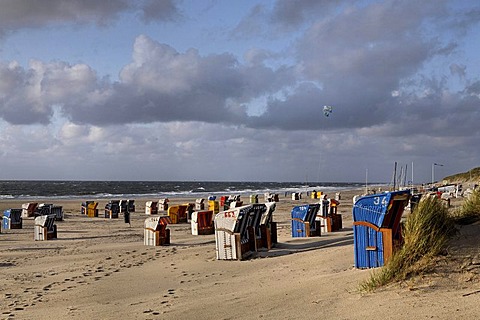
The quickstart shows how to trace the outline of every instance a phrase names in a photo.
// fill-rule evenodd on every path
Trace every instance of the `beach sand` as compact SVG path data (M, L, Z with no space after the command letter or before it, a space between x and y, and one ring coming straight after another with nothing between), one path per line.
M281 195L273 218L278 224L278 245L270 251L260 251L256 257L243 261L216 261L214 235L192 236L190 224L171 224L171 245L154 247L143 245L143 225L145 218L145 201L159 199L136 199L136 212L131 214L131 227L124 223L122 215L118 219L90 218L80 214L81 201L44 199L37 202L51 202L64 207L65 220L57 222L58 239L49 241L33 241L33 218L24 218L23 229L3 230L0 236L0 300L1 318L8 319L305 319L456 319L477 318L480 314L480 224L462 227L458 236L453 239L447 255L438 258L437 267L431 274L380 289L372 293L359 292L359 283L370 276L372 270L355 270L352 222L352 198L360 190L343 191L339 212L343 218L344 230L310 238L292 238L290 231L290 213L293 206L313 202L310 198L294 201ZM19 208L24 201L1 201L0 209ZM171 199L170 204L194 202L194 199ZM100 199L98 207L102 213L106 201Z

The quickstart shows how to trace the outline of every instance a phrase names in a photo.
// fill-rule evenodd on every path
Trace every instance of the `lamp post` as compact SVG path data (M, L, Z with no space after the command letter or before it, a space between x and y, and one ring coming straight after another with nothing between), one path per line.
M433 185L435 180L434 175L435 177L434 170L435 166L443 166L443 164L433 163L432 166L432 185Z

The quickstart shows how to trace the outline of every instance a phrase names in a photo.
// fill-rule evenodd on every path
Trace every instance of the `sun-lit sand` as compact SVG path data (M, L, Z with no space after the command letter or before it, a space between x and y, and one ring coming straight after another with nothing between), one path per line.
M145 201L159 199L136 199L136 212L131 214L131 227L124 223L122 215L118 219L88 218L80 213L81 201L54 201L64 207L65 220L57 222L58 240L33 241L33 218L23 219L23 229L2 231L0 235L0 285L2 318L12 319L352 319L473 319L480 315L479 251L480 225L463 226L458 237L453 240L447 256L438 258L437 267L431 274L369 293L358 292L359 283L370 276L372 271L355 269L352 222L352 197L361 191L343 191L339 212L343 217L344 230L312 238L292 238L290 230L290 212L293 206L315 201L310 199L294 201L281 195L273 218L278 224L278 245L270 251L261 251L253 258L243 261L216 261L214 235L191 236L190 224L169 225L171 232L171 246L143 246L143 229ZM0 209L19 208L24 201L1 201ZM170 204L194 202L194 199L171 199ZM99 201L100 213L107 201Z

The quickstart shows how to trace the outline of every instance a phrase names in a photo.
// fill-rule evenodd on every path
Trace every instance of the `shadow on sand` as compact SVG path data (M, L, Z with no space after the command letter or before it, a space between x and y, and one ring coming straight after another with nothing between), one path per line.
M266 258L282 256L302 252L317 250L325 248L353 245L353 233L347 229L342 230L342 235L335 234L335 237L328 238L326 237L304 238L294 238L286 242L277 243L272 249L259 251L256 256L260 258ZM333 235L332 233L328 235Z

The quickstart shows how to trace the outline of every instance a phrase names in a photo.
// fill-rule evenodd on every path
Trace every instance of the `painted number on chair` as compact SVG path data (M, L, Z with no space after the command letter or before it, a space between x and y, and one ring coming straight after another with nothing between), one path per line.
M387 205L387 202L386 197L374 197L374 205Z
M235 218L235 212L233 211L231 212L224 212L224 217L229 218Z

